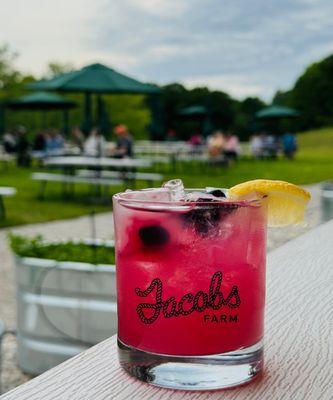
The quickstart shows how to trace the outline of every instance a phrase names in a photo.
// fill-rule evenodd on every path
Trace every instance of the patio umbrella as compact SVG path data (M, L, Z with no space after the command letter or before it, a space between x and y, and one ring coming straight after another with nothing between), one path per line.
M42 111L57 110L63 110L63 114L64 132L67 133L68 131L68 110L72 108L76 107L76 103L73 101L63 97L56 94L49 93L45 92L38 92L22 96L16 99L7 101L4 105L4 107L9 109L16 110L38 110Z
M295 110L291 108L275 105L272 106L263 108L255 114L255 118L260 119L274 119L287 118L291 118L298 117L299 115L298 111Z
M214 129L213 126L211 119L210 114L206 106L200 105L194 105L192 106L185 107L179 110L178 115L185 118L198 120L198 119L202 121L202 125L201 129L204 136L208 136L212 131Z
M91 94L155 94L161 92L157 86L140 82L118 72L113 69L101 64L91 64L79 70L63 74L49 80L42 80L28 85L29 89L55 91L64 92L83 92L85 95L85 128L90 130L92 123L92 103Z
M8 108L17 110L21 109L38 110L48 110L67 109L72 108L76 106L75 102L64 97L58 95L45 92L38 92L36 93L28 94L13 100L7 101L6 106Z

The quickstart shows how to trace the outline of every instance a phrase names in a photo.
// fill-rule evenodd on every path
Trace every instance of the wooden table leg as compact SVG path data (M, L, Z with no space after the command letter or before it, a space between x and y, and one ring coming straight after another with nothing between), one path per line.
M6 217L5 204L4 206L3 196L0 196L0 219L5 219Z

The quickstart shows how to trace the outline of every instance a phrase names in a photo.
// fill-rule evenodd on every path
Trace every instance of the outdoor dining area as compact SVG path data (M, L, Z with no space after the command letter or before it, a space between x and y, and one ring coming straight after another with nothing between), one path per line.
M328 283L332 280L331 265L333 258L327 238L333 234L333 190L330 183L311 183L298 190L311 193L312 199L306 215L307 224L268 230L268 251L265 368L262 374L262 347L236 356L227 352L223 359L225 369L214 376L209 368L220 363L220 359L207 359L205 354L191 357L190 362L198 368L185 383L177 378L184 368L182 354L170 356L162 370L163 382L148 355L139 352L127 357L123 345L115 338L119 328L116 281L116 245L129 239L129 246L142 253L137 257L147 271L154 266L154 257L167 246L158 263L180 262L169 243L179 240L186 256L195 255L191 261L204 277L205 260L199 265L195 264L207 252L207 258L221 249L214 234L228 241L232 222L246 198L237 201L225 210L214 210L217 201L227 198L229 187L242 177L255 178L273 170L276 178L288 179L298 148L296 134L288 131L272 134L280 122L289 122L302 117L297 110L275 104L261 108L250 117L255 129L241 141L236 132L218 127L208 104L194 103L175 110L175 127L195 126L190 137L177 137L176 130L165 125L158 105L161 89L155 85L140 82L101 64L92 64L80 69L28 84L29 93L6 102L1 126L5 127L0 158L11 186L0 186L0 220L4 227L0 233L4 263L8 277L15 271L15 286L5 288L0 300L9 315L6 325L0 321L0 336L8 353L8 336L15 350L16 364L11 366L17 385L28 382L0 396L3 400L164 399L220 399L221 392L205 392L204 387L215 388L213 382L228 375L233 382L245 374L244 382L253 378L253 383L223 392L231 399L313 399L314 392L322 400L330 399L329 376L326 369L332 344L327 340L331 330L327 316L332 295ZM213 276L207 294L202 290L192 295L188 279L183 285L179 269L177 280L172 276L166 281L189 291L179 301L176 309L175 296L162 301L162 280L156 275L144 291L137 287L131 291L140 297L150 296L156 286L156 304L139 303L137 313L147 326L160 314L177 321L193 311L200 313L210 307L216 311L215 299L221 299L223 306L236 309L243 300L244 287L240 290L242 301L236 297L237 285L227 297L220 291L237 272ZM179 202L158 221L161 204L144 210L141 202L130 201L121 216L139 214L132 220L119 223L117 197L111 198L119 191L134 197L139 189L163 191L166 184L177 182L180 176L193 187L205 186L193 209L193 199L181 197L167 198ZM115 95L143 96L151 107L149 131L143 139L123 122L112 124L102 96ZM265 263L264 227L257 228L245 210L235 225L236 237L229 241L221 260L240 241L230 260L231 266L245 250L246 269L255 258ZM32 137L23 125L6 131L6 115L27 111L40 116L40 128ZM216 314L212 317L203 314L204 322L212 328L226 321L226 313ZM47 128L47 112L61 113L61 125ZM157 331L156 342L176 337L171 329ZM127 249L132 269L125 281L135 280L135 256ZM81 114L81 125L71 125L71 114L75 110ZM247 228L248 249L240 240L243 227ZM114 222L116 218L123 239L115 238ZM159 271L160 276L173 270L171 265ZM248 307L249 312L258 312L261 306L254 302L254 309ZM253 291L253 296L263 295L264 288ZM187 391L166 390L184 385ZM140 226L143 214L150 226ZM160 354L152 352L158 368ZM196 387L192 380L199 379L202 386ZM153 310L153 315L143 313L144 308ZM326 344L327 355L320 344L323 339ZM134 381L123 369L140 379ZM245 360L248 370L237 364ZM314 276L313 271L320 268L320 276ZM183 230L174 236L175 226ZM221 230L215 227L226 219ZM221 387L233 386L227 380ZM117 345L122 368L117 360ZM4 368L3 375L8 378L8 369ZM305 159L311 149L305 147ZM76 101L66 96L76 94ZM11 202L17 201L14 211ZM162 226L169 217L166 229ZM300 349L295 356L293 348ZM192 301L194 307L186 309ZM199 388L202 392L190 393Z
M1 8L0 64L0 400L333 400L333 55L332 0L304 0L279 2L143 0L107 1L11 1L4 1Z
M196 169L204 171L211 165L228 165L227 159L222 155L212 157L206 144L193 143L182 140L173 141L135 140L126 126L121 124L114 127L116 141L110 141L110 125L101 95L113 94L148 95L152 110L151 136L154 136L154 130L161 129L160 113L155 113L160 91L157 86L140 82L101 64L93 64L79 70L62 74L51 79L46 79L28 84L27 89L33 92L5 102L0 123L5 133L0 157L7 166L16 159L18 165L24 167L37 166L31 174L32 181L40 182L39 199L45 198L47 187L58 185L64 197L74 196L76 185L89 186L93 194L101 196L110 202L109 187L122 185L129 188L135 188L138 181L149 186L159 185L163 180L165 173L174 173L183 168ZM6 114L28 112L40 115L41 127L33 139L33 144L29 143L28 133L24 126L18 126L12 133L6 130ZM207 110L203 107L188 107L179 111L180 118L199 118L202 122L202 129L208 134L212 127ZM82 110L82 122L80 126L70 127L70 112L78 106L77 102L64 96L69 93L82 93L84 98L84 106ZM62 113L62 127L45 130L48 112Z

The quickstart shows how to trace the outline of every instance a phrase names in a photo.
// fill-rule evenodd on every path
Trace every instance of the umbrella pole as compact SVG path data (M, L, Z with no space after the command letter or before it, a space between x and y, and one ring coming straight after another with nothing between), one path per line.
M6 126L5 113L5 107L0 105L0 134L4 134L6 130Z
M210 136L209 135L212 133L213 129L213 125L210 116L207 114L203 120L202 127L202 132L204 137Z
M151 116L151 120L149 130L151 140L160 140L164 137L165 133L165 128L163 118L163 110L159 95L153 94L147 97L147 102L150 109Z
M97 124L101 130L102 126L102 99L100 94L98 94L97 97L97 111L96 120Z
M46 129L46 113L47 112L43 111L41 113L41 121L42 129Z
M91 119L92 105L92 96L90 92L85 92L85 98L84 117L84 123L83 130L87 133L90 131L92 123Z
M66 136L68 136L69 132L69 114L68 110L64 110L63 113L63 131Z

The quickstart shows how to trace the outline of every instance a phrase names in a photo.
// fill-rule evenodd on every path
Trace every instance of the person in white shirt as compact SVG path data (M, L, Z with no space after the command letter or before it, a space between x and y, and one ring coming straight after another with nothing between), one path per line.
M84 154L88 156L96 157L100 157L104 155L105 151L105 140L99 129L100 128L94 127L90 132L90 133L84 144Z
M257 159L261 158L263 154L263 138L258 134L256 134L252 136L250 140L250 146L251 152L254 158Z

